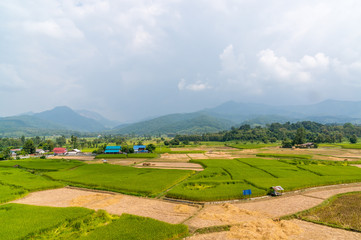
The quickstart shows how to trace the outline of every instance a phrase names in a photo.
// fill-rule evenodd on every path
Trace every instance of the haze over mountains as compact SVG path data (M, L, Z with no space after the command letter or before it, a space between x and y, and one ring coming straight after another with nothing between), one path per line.
M170 114L135 123L121 124L115 121L109 120L97 113L86 110L73 110L67 106L56 107L53 109L38 113L34 113L30 112L19 116L5 117L0 118L0 136L39 135L68 134L76 132L81 132L85 133L89 132L111 134L134 134L138 135L151 134L196 134L208 132L215 132L228 129L233 126L237 126L243 123L248 123L252 125L263 125L275 122L283 123L288 121L293 122L309 120L324 123L336 123L340 124L348 122L359 124L361 123L361 102L328 100L312 105L288 106L272 106L264 104L228 102L222 104L216 107L195 112L189 113Z

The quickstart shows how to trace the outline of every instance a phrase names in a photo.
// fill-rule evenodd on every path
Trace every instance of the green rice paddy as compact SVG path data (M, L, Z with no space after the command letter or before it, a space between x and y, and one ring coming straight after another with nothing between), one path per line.
M107 164L90 164L81 166L72 170L46 173L46 175L53 179L62 181L73 185L87 187L97 189L101 189L130 194L150 196L157 194L163 191L191 175L193 171L177 170L149 169L135 168L131 167Z

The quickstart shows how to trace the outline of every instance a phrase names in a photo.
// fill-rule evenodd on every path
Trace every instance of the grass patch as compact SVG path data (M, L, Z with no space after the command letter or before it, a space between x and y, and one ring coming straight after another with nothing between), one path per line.
M342 162L334 163L327 161L316 161L305 159L285 160L281 160L254 158L240 158L242 159L225 160L227 159L219 160L212 159L204 160L192 160L192 162L201 164L206 170L194 175L182 183L170 190L166 195L168 197L200 201L212 201L244 198L242 190L251 189L253 197L267 194L268 191L271 186L281 185L286 191L290 191L304 188L335 184L357 182L361 181L361 169L356 167L346 165Z
M186 150L182 151L172 151L168 153L171 154L196 154L201 153L201 154L206 152L207 151L199 150Z
M107 190L136 195L152 196L165 190L181 180L186 178L191 175L194 171L159 169L146 169L107 164L89 164L68 171L50 172L46 173L46 175L54 179L64 181L76 186L80 185L84 187Z
M158 154L156 153L132 153L128 154L100 154L95 157L95 159L115 159L132 158L154 158L158 157Z
M13 167L14 165L18 165L22 168L45 171L50 171L63 170L72 168L86 164L84 163L76 160L54 159L48 159L30 158L32 159L12 160L0 161L0 167Z
M25 195L28 191L22 188L12 186L4 185L0 184L0 203L9 202L7 201L13 200L17 198L19 198Z
M268 147L275 146L279 145L275 143L273 144L260 144L244 143L234 143L230 142L232 143L227 143L225 144L226 146L241 149L258 149Z
M36 233L39 233L56 226L60 224L64 221L68 219L73 219L85 216L94 211L89 209L72 207L66 208L44 207L35 206L18 204L7 204L0 206L0 223L1 221L0 239L4 240L23 239L30 239L26 236Z
M187 236L188 232L188 228L186 225L178 224L170 224L149 218L136 216L128 214L122 214L119 218L110 224L100 228L95 229L95 230L85 237L80 239L94 240L115 239L140 240L157 240L174 239L178 239Z
M36 239L81 239L86 236L93 231L106 225L110 224L114 221L120 217L108 214L105 210L99 210L96 212L92 211L92 212L83 217L78 218L74 219L67 219L63 222L55 227L48 229L44 231L33 233L28 235L27 238L35 240Z
M0 168L0 183L3 185L7 185L21 188L29 191L42 190L51 188L55 188L65 186L59 182L55 182L43 177L39 175L33 174L25 170L17 168Z
M116 159L127 158L127 155L125 154L100 154L98 155L97 156L96 154L95 159Z
M344 149L361 149L361 144L349 144L343 143L341 144L336 144L339 146Z
M340 194L332 197L324 202L320 205L316 207L306 211L296 214L296 217L309 221L330 226L335 227L351 230L357 231L361 232L361 192L354 192L352 193Z
M231 225L223 225L221 226L214 226L202 228L197 229L194 233L197 234L204 234L216 232L230 231L231 227Z
M307 155L285 154L268 153L259 153L255 156L260 157L267 157L278 158L295 159L311 159L312 157L312 155Z
M127 157L130 158L154 158L158 157L158 154L154 153L130 153L132 154L127 154Z

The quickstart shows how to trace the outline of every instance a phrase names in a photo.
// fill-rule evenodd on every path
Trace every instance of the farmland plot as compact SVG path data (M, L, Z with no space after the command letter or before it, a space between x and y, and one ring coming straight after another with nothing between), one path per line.
M252 189L252 196L265 195L271 186L281 185L287 191L317 186L361 181L361 169L350 166L346 166L339 164L334 166L330 165L321 166L316 164L305 165L305 162L300 161L272 160L256 158L247 159L243 158L232 160L203 160L193 161L201 164L205 167L204 171L193 176L186 181L178 185L168 192L166 196L176 198L204 201L223 200L243 198L243 190L248 189ZM310 160L304 160L307 164Z
M139 195L144 195L149 196L157 194L165 190L180 181L191 175L194 171L180 170L156 169L144 169L122 166L106 164L93 164L89 165L85 165L68 171L50 172L45 174L54 179L64 181L72 184L73 185L78 185L91 188L108 190L118 192Z

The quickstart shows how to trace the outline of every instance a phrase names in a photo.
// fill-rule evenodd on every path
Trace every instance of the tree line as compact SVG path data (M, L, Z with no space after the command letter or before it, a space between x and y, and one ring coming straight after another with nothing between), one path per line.
M287 122L283 124L279 123L275 123L269 124L264 127L258 126L252 127L248 124L244 124L239 127L232 127L231 130L225 131L221 131L217 133L207 133L199 135L178 135L174 138L180 141L230 141L234 140L248 142L264 142L264 143L288 140L293 140L301 134L302 136L302 141L296 141L300 143L304 141L318 143L338 143L346 139L351 141L358 137L361 137L361 125L354 125L350 123L346 123L343 125L329 124L325 124L309 121L303 121L301 122L293 123Z

